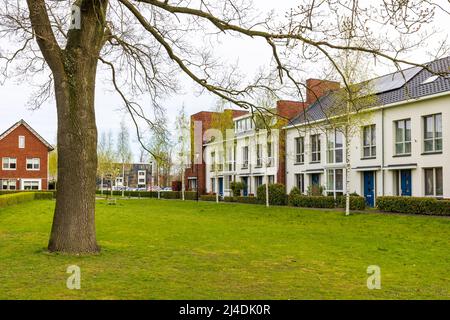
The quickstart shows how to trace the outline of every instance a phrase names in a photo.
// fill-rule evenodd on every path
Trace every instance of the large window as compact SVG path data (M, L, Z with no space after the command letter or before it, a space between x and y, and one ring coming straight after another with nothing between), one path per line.
M327 137L327 162L330 163L342 163L343 161L343 135L340 131L336 130L332 130L328 132Z
M301 193L304 193L304 174L300 173L302 174L295 174L295 183L296 187L300 190Z
M139 170L138 173L138 185L145 185L146 183L146 170Z
M304 162L304 137L298 137L296 138L295 139L295 162L301 164L305 163Z
M234 169L234 149L233 147L229 147L227 153L227 170L229 171L233 171Z
M442 152L442 114L436 114L423 117L424 129L424 152Z
M210 172L214 172L216 169L216 161L215 152L211 152L210 157L211 159Z
M343 194L343 169L331 169L327 170L327 194L331 196L335 196L335 197Z
M256 157L257 155L256 162L256 167L262 167L262 146L261 144L257 144L256 147Z
M270 167L274 166L273 150L273 146L272 142L268 142L267 145L267 158L268 156L267 166Z
M371 125L363 127L363 158L367 158L376 157L376 125L374 124L375 125Z
M16 180L12 179L8 179L10 180L1 180L1 188L4 190L15 190L16 188Z
M394 122L395 130L395 155L407 155L411 154L411 119L405 119Z
M6 158L2 158L2 166L3 170L16 170L17 164L17 159L15 158L10 158L4 157Z
M39 190L39 181L23 181L23 189L26 190Z
M26 169L30 171L35 171L40 170L40 159L38 158L27 158L26 161Z
M321 158L320 149L320 135L316 134L317 135L311 135L310 139L311 141L311 162L320 162Z
M235 121L235 131L236 133L240 132L244 132L253 129L253 122L251 118L247 118L243 119Z
M248 146L244 146L242 149L242 169L247 169L248 167L249 160L248 155L249 157L249 151Z
M436 196L438 197L443 195L443 176L442 167L437 167L439 168L428 168L424 169L425 181L425 195L428 196Z

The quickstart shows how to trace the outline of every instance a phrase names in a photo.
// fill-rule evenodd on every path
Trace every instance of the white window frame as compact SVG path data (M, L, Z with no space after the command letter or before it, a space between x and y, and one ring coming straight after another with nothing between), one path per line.
M17 170L17 158L7 157L3 157L2 160L2 170L12 171ZM11 168L11 164L14 163L15 167L16 168ZM9 167L5 168L5 164L9 165L7 166ZM11 161L12 160L14 161Z
M29 171L40 171L40 158L26 158L26 170ZM31 164L31 168L28 168L28 165ZM37 167L34 166L38 165L37 166Z
M431 168L424 168L423 171L424 191L424 195L427 197L439 197L439 198L443 197L443 168L441 167L433 167ZM432 193L427 194L426 177L426 171L428 170L432 170ZM441 185L442 194L437 194L437 169L440 169L441 175L441 179L442 187Z
M19 137L18 135L18 145L19 149L24 149L25 147L25 136L20 135Z
M336 129L332 129L334 130L329 130L327 133L327 163L343 163L344 157L343 149L344 139L342 132ZM341 147L337 147L337 138L339 134L341 137ZM338 162L336 161L338 152L342 153L341 154L341 161Z
M271 167L274 166L273 148L273 143L270 141L268 141L267 144L267 167Z
M210 153L210 172L215 172L216 160L215 153L216 155L215 151L214 151Z
M406 155L411 155L412 149L412 125L411 120L412 119L408 118L406 119L402 119L394 121L394 154L398 156ZM404 123L403 134L401 141L397 141L397 128L399 123ZM410 135L409 140L406 140L406 130L408 122L409 122L410 129ZM403 152L397 152L397 145L400 145L400 143L403 147ZM406 147L409 143L409 152L406 152Z
M263 155L262 144L257 144L256 147L256 166L254 167L258 168L262 167L263 159L262 160Z
M298 164L304 164L305 153L304 142L304 137L296 137L295 140L295 163Z
M17 184L15 179L4 179L0 180L0 186L1 190L16 190L17 188ZM13 188L10 187L13 185ZM3 187L7 186L6 187L6 188ZM5 183L6 181L6 185Z
M22 179L20 184L21 190L41 190L42 184L42 183L41 179ZM32 189L34 188L28 189L26 189L25 186L28 183L32 183L32 185L36 184L37 182L37 189Z
M362 129L362 157L363 159L370 158L375 158L376 156L376 124L370 124L372 125L363 126ZM366 130L368 131L369 138L368 140L370 141L366 141ZM369 150L368 155L364 154L366 149Z
M242 149L242 169L248 169L249 165L249 147L247 146L243 146Z
M438 114L434 114L426 115L422 117L423 125L423 153L429 153L442 152L443 143L442 128L442 113L436 113ZM430 118L431 116L432 122L432 137L428 138L425 137L426 131L426 122L427 118ZM438 116L440 117L440 121L441 127L440 136L437 135L436 126L437 122L436 121ZM425 150L425 146L427 141L431 141L432 143L432 149L430 150ZM440 145L442 147L439 149L436 148L437 140L441 141Z
M344 173L345 175L344 169L340 168L335 168L337 169L327 169L326 172L326 190L327 194L329 193L333 193L333 196L336 198L337 193L339 192L343 194L344 192L344 178L345 180ZM339 169L342 173L342 189L337 189L336 176L336 171L338 171ZM333 177L332 185L333 183L332 188L330 188L329 179L330 175L330 172L332 172L332 179Z
M138 185L146 185L146 170L138 170ZM142 173L144 174L141 174Z
M310 140L311 146L310 144L311 154L311 162L313 163L317 163L321 162L321 143L320 134L315 134L310 136ZM315 145L315 150L314 148Z
M305 190L305 174L303 173L298 173L294 175L295 179L295 186L299 189L302 194L304 194Z

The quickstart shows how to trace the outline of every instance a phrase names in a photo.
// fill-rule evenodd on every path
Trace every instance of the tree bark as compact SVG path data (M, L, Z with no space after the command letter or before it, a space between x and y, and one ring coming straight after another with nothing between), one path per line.
M57 136L59 153L58 162L59 177L55 211L48 248L52 252L62 252L80 254L96 253L100 250L96 240L95 215L95 198L97 163L97 132L94 103L97 64L100 51L105 41L106 24L104 19L108 2L107 0L81 2L81 29L69 29L66 49L60 50L58 44L47 34L52 31L48 24L44 31L42 25L48 23L42 17L47 15L43 0L34 1L28 0L33 28L37 35L37 40L43 54L52 71L54 77L58 124Z
M56 83L55 87L58 116L58 129L57 136L60 153L58 160L58 169L60 173L56 198L56 204L52 228L48 249L52 251L75 253L94 253L100 251L96 242L95 221L95 198L97 159L97 131L95 119L94 101L95 87L96 61L88 61L80 62L79 58L74 57L66 59L65 66L68 76L64 83ZM77 62L77 67L73 66L71 62Z

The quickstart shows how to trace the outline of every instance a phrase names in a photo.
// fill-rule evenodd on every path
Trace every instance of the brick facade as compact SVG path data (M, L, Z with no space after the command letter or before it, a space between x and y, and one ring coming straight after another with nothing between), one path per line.
M0 172L0 189L14 189L18 190L27 189L35 189L48 190L48 153L53 150L52 146L36 133L25 121L21 120L15 124L9 129L0 135L0 159L1 163ZM10 163L6 158L16 159L14 168L9 169L5 167L5 162ZM35 164L29 163L32 168L27 168L27 159L40 159L35 161ZM19 148L19 137L24 137L24 143L23 148Z
M205 181L206 177L206 166L203 160L203 143L206 143L203 140L204 135L207 130L212 128L212 124L213 118L216 113L217 112L204 111L191 115L190 119L191 133L191 167L185 170L185 179L186 189L192 191L196 191L194 187L188 182L191 180L196 180L198 184L198 190L199 194L204 194L206 190L206 185ZM232 112L232 117L237 117L246 114L248 111L240 110L225 110L225 112ZM202 140L202 145L195 144L193 138L194 134L201 134ZM196 163L195 158L195 153L198 153L202 163ZM194 129L194 123L201 126Z

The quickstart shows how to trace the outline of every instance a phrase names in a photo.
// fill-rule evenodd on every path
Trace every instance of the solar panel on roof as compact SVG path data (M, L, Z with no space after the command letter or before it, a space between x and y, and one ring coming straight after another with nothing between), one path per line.
M400 88L413 77L423 68L419 67L414 67L405 70L396 72L392 74L387 75L374 79L370 81L370 90L372 94L376 94Z

